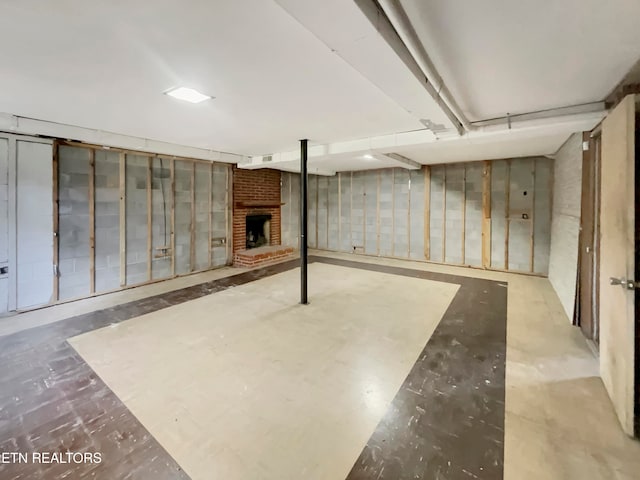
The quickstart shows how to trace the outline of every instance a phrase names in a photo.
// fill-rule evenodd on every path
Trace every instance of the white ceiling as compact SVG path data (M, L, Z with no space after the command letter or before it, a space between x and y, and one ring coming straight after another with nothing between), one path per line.
M310 159L312 167L326 171L393 166L393 162L363 159L363 152L397 152L422 163L552 154L572 132L592 128L598 120L592 116L560 126L551 122L513 133L506 130L488 135L419 136L425 140L390 149L388 139L398 133L423 129L421 118L452 127L444 114L370 23L352 0L241 0L130 1L37 0L0 0L0 112L194 147L251 155L283 153L281 168L295 168L290 154L300 138L309 138L312 145L325 145L326 154ZM535 0L470 2L466 0L400 0L425 47L458 103L472 120L476 120L602 100L640 56L640 0ZM173 86L190 86L216 99L193 106L161 94Z
M45 0L0 1L0 86L0 111L30 117L187 145L245 154L259 154L294 148L299 138L308 137L319 143L422 128L418 120L358 73L272 0L215 1L193 0L187 2L131 0L127 1ZM217 98L197 105L180 102L161 93L177 85L187 85Z
M640 57L640 0L487 0L479 1L457 0L400 0L422 42L443 79L471 121L580 104L603 100Z

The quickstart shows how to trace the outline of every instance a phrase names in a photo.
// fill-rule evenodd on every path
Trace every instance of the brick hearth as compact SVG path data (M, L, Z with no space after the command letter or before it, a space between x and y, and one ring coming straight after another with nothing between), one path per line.
M292 248L273 248L281 245L281 176L280 171L268 169L250 170L233 168L233 254L235 266L252 267L274 262L294 253ZM270 226L270 245L248 250L246 248L246 215L271 215ZM260 252L254 252L263 249L265 250Z

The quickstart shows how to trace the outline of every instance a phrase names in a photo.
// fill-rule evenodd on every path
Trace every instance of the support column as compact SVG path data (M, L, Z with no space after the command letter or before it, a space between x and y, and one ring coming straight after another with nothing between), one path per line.
M301 304L308 304L307 289L307 265L308 261L307 240L308 195L307 192L307 164L308 142L307 138L300 141L301 152L300 165L300 213L301 217L300 226L300 254L301 276Z

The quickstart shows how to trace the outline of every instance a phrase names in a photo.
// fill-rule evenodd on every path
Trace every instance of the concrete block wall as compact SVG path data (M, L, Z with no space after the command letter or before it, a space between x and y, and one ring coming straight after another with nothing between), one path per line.
M359 172L342 172L333 177L309 176L309 245L337 251L422 260L426 260L425 243L425 170L411 171L399 168ZM491 177L491 268L531 272L533 251L533 272L546 275L548 270L550 235L552 161L546 157L493 161ZM484 162L430 166L429 261L482 267L482 205L484 182ZM298 207L283 208L283 233L292 240L298 233L289 220L299 215ZM285 202L291 195L293 184L298 181L298 175L283 173L282 197Z
M126 219L125 223L126 241L126 285L133 285L143 283L148 280L148 256L147 251L148 231L147 222L148 218L147 205L147 179L148 161L146 156L127 154L126 159L125 189L126 205L125 211Z
M474 165L470 169L468 165L465 171L465 219L464 254L465 264L478 267L482 267L482 225L483 221L482 210L483 182L483 168L479 165Z
M209 198L210 194L209 185L211 177L211 166L203 163L194 163L195 177L194 193L195 203L195 222L194 226L195 230L195 255L193 269L196 271L205 269L209 267L210 256L209 235Z
M171 265L171 212L172 196L170 170L170 160L161 158L152 158L152 273L152 279L155 280L172 276Z
M509 223L508 262L506 269L526 272L530 271L531 243L532 230L531 223L533 217L534 179L534 159L525 158L510 161L509 207L508 218Z
M191 192L192 166L191 162L180 161L176 160L174 169L175 179L175 188L174 192L175 204L175 217L174 221L175 243L175 274L184 274L192 271L191 260Z
M231 258L231 246L230 237L232 216L230 211L231 209L231 193L230 189L231 177L231 169L228 165L214 164L212 168L211 176L211 201L212 205L211 216L211 238L216 241L212 244L211 251L211 263L212 267L219 267L228 264Z
M491 162L491 257L490 262L491 268L498 269L506 269L505 254L507 250L505 241L507 225L507 183L509 168L508 161L504 160L500 160Z
M549 279L557 294L570 321L573 319L576 288L581 207L582 171L582 133L574 133L559 150L555 156L553 178L553 198L551 231Z
M463 197L465 166L461 165L452 164L444 166L445 170L445 250L444 262L451 264L463 264L462 249L463 242L462 227L462 217L464 204Z
M308 232L309 246L338 251L405 258L424 258L424 172L412 172L402 169L380 170L356 172L342 172L332 177L309 175L309 228ZM299 175L282 173L283 225L283 237L297 247L299 208ZM420 206L420 212L414 216L412 205Z
M125 216L124 220L126 253L125 285L129 286L172 277L171 263L171 221L172 205L175 199L175 274L184 274L227 264L230 256L228 250L230 226L228 193L229 166L184 160L175 160L175 197L172 192L170 159L138 154L125 154ZM81 147L59 146L59 229L60 275L59 280L60 300L89 296L90 290L89 233L90 229L89 202L90 149ZM120 229L123 222L120 216L120 153L108 150L95 150L95 284L97 293L119 289L121 273ZM195 196L195 224L194 261L192 266L191 253L192 194ZM151 278L149 278L149 240L151 240ZM149 214L148 196L149 192L151 200L151 218ZM210 234L215 246L209 249ZM149 174L151 189L147 189Z
M59 299L62 300L88 296L90 292L90 263L89 258L90 252L89 243L90 229L89 206L89 188L90 154L89 149L60 146L58 156L59 171L58 175L59 217Z
M95 152L95 271L96 291L101 292L118 289L120 285L120 225L119 202L119 153L101 150Z
M424 233L424 227L425 217L424 213L425 201L425 178L424 173L421 169L420 171L408 171L410 183L409 194L409 202L411 214L409 218L409 237L410 243L409 247L411 259L422 260L425 258Z
M281 210L282 225L281 229L282 237L282 245L291 246L297 249L299 246L299 223L300 215L299 202L300 180L298 175L282 173L281 180L281 203L283 203Z

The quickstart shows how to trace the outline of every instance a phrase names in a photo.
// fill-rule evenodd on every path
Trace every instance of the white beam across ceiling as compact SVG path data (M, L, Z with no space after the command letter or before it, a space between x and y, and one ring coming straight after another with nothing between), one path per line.
M399 160L388 155L396 153L405 157L410 156L416 164L424 165L454 161L459 162L536 155L547 155L555 153L558 138L566 139L570 134L591 129L601 121L606 114L605 109L597 112L592 112L549 118L518 121L514 121L509 124L482 126L460 137L456 133L437 137L429 130L406 132L351 141L311 146L309 150L310 165L320 170L324 168L333 171L361 170L390 167L398 164ZM299 150L274 153L270 162L263 162L263 156L255 156L242 168L271 168L292 171L297 171L299 160ZM378 163L374 164L369 160L372 156ZM544 143L535 139L545 139L550 140ZM386 160L386 165L380 165L380 160ZM411 152L424 152L418 156Z
M0 130L19 134L38 135L48 137L65 139L82 142L89 144L152 153L228 163L246 163L250 161L250 157L229 153L170 143L156 140L125 135L99 130L75 126L18 116L7 113L0 113Z

